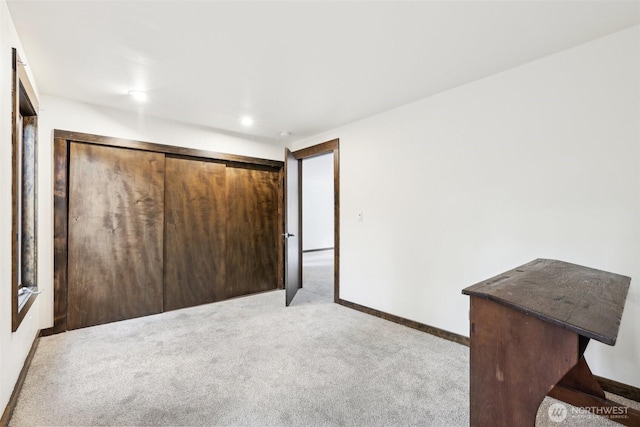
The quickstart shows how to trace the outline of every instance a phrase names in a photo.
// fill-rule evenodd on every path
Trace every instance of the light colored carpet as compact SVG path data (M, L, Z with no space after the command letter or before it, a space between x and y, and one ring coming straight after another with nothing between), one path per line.
M333 304L331 253L313 253L306 256L304 285L289 308L284 308L284 291L277 291L64 333L42 338L26 380L10 425L14 427L50 425L78 426L101 425L316 426L468 426L468 348L439 338ZM545 407L541 405L537 426L563 425L549 421ZM615 425L599 417L566 425Z

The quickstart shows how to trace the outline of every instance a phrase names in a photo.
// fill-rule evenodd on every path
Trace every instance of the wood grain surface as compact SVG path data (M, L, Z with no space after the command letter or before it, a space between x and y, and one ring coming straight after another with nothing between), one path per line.
M281 161L259 158L223 153L185 147L169 145L119 138L54 129L54 138L59 138L71 141L94 144L162 153L170 155L196 157L204 159L217 160L228 162L241 163L262 165L277 168L283 167L283 162Z
M70 147L68 267L68 329L72 329L162 312L164 197L164 154L75 143Z
M578 335L570 330L559 327L496 302L484 298L472 296L470 304L470 425L478 427L485 426L495 427L534 426L538 408L548 392L578 361Z
M218 301L225 298L226 230L226 168L224 164L201 160L166 157L165 203L165 231L164 310L170 310Z
M226 296L228 298L255 292L277 289L278 281L278 255L280 240L279 231L281 227L278 216L279 192L279 172L271 168L252 167L228 165L226 171L227 197L227 230L226 281L227 285Z
M486 298L493 300L546 321L574 331L583 336L595 339L609 345L614 345L616 340L630 281L628 277L561 261L545 259L538 259L462 290L464 294Z
M194 278L216 273L208 279L213 288L216 300L272 289L282 284L283 245L280 237L283 227L282 162L78 133L54 130L54 327L44 331L49 334L75 328L154 313L164 310L165 279L169 283L167 309L203 303L201 288L182 288L177 295L179 276L191 283L198 283ZM165 237L164 169L165 157L175 166L181 164L181 160L217 164L225 168L223 190L211 196L210 190L198 189L167 190L171 206L166 210L177 214L170 223L191 234L182 238L183 252L182 260L172 257L179 252L176 241L165 248L164 239L172 240L170 230ZM185 205L189 196L186 192L194 192L191 198L197 202L199 192L204 192L204 197L214 197L216 215L230 211L234 217L225 221L223 233L204 237L198 230L205 230L206 219ZM162 199L155 209L137 211L126 204L135 188L141 186ZM135 286L116 285L131 273L136 283L150 286L146 296ZM206 253L206 239L221 239L223 235L225 247L216 246L217 252ZM96 289L86 286L91 274L97 279L111 283ZM136 231L135 226L141 224L145 226L144 238L133 241ZM124 203L123 212L115 213L104 210L117 203ZM128 263L124 260L137 257L150 258L154 262ZM166 186L179 185L175 174L166 181ZM182 180L205 185L192 176ZM108 227L109 219L118 221L118 227ZM149 175L157 172L160 176L148 181ZM227 277L226 270L230 264L232 275ZM225 285L220 297L219 289L221 281ZM221 177L217 174L215 186L219 186ZM82 204L79 194L88 195ZM164 265L166 261L169 267L165 278ZM206 231L211 232L212 223L208 222ZM155 286L160 276L160 292ZM192 218L175 219L184 214ZM229 238L233 239L233 245L226 244ZM232 182L230 186L226 183L228 175Z
M69 144L66 140L59 138L54 138L54 186L53 190L54 196L54 308L54 323L52 333L59 333L67 330L68 271L68 178Z

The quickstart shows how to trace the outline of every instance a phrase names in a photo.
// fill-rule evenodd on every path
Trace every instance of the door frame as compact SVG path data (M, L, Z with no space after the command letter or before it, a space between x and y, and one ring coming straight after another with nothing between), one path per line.
M299 173L300 194L302 191L302 160L324 154L332 153L334 162L334 261L334 302L339 303L340 299L339 295L340 285L339 263L340 245L340 195L339 143L339 139L335 139L292 152L300 164ZM302 231L303 227L302 222L302 198L300 198L299 210L300 224L300 243L299 252L300 258L302 261L302 241L304 237ZM301 260L301 273L303 264Z
M54 129L53 134L53 207L54 255L53 276L53 326L42 330L41 334L45 336L67 331L68 277L68 217L70 146L72 142L132 149L162 153L167 155L208 160L216 160L231 164L253 165L270 168L282 174L284 162L275 160L265 159L162 144ZM284 223L280 218L283 213L282 205L283 201L279 196L278 211L278 223ZM283 245L278 245L278 259L283 260ZM276 288L282 281L282 273L278 267Z

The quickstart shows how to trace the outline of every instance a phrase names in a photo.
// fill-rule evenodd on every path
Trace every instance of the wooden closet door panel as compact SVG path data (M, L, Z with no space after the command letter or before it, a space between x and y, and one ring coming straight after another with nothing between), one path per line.
M226 202L225 165L206 161L166 157L165 207L165 269L164 278L165 294L164 309L170 310L218 301L224 299L225 261Z
M69 194L68 277L68 329L73 329L162 312L164 185L164 154L78 143L72 143L70 149Z
M227 264L226 277L228 298L277 288L278 282L278 245L281 239L278 212L279 172L262 168L230 167L226 168L227 184Z

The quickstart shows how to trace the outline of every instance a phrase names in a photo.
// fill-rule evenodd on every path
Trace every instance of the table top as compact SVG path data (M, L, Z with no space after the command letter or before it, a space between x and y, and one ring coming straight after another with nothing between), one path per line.
M490 299L540 319L574 331L580 335L597 340L609 345L615 345L626 298L631 278L624 276L552 259L538 259L464 289L462 294Z

